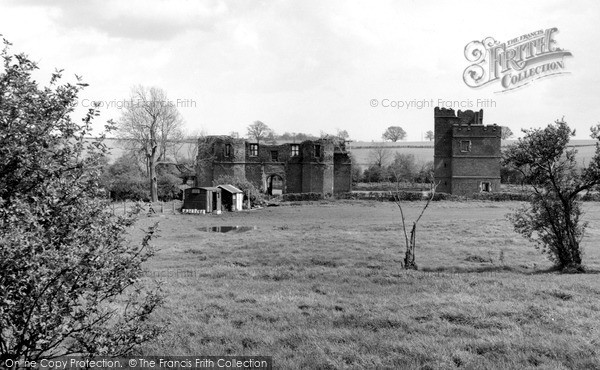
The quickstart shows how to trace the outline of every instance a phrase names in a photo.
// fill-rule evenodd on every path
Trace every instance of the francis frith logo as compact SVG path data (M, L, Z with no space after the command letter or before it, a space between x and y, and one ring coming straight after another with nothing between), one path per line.
M565 69L564 57L573 56L570 52L557 47L554 37L559 30L556 28L549 28L544 30L542 29L517 37L502 43L489 36L481 41L473 41L466 45L464 52L467 60L473 64L467 67L463 74L464 81L469 87L476 88L499 82L502 89L496 92L504 92L525 86L535 80L546 77L568 73Z

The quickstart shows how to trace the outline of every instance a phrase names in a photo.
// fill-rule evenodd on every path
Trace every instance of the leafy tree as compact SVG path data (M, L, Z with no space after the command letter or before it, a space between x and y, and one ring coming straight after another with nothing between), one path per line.
M382 137L385 140L389 140L393 142L397 142L398 140L402 140L406 137L406 133L405 130L398 126L389 126L383 134Z
M100 186L101 168L107 149L101 139L90 141L85 139L91 129L91 120L98 112L91 108L81 123L74 123L70 118L78 93L86 85L80 82L60 84L61 71L54 72L48 87L40 88L31 76L38 67L24 55L9 55L10 44L5 40L1 54L4 69L0 74L0 364L9 359L33 360L70 354L118 356L128 354L137 345L156 336L159 329L147 320L161 300L156 291L141 284L142 271L141 264L153 254L148 244L156 227L149 230L139 246L126 241L126 233L134 221L134 216L115 217L110 210L104 189Z
M570 136L574 136L575 131L570 129L564 120L560 120L542 129L524 130L525 137L505 150L502 163L521 172L525 182L531 185L531 200L529 206L522 207L510 217L517 232L536 242L538 247L549 256L558 268L570 270L583 270L581 243L587 223L581 221L581 202L578 196L581 192L596 188L600 182L600 124L592 129L592 138L599 139L595 154L588 166L582 169L578 168L575 156L576 150L567 148Z
M303 142L301 141L311 140L315 140L319 138L315 136L310 134L289 132L285 132L285 133L279 136L278 139L286 141Z
M146 164L150 185L150 197L152 202L156 202L158 198L156 165L161 160L166 160L169 148L183 138L181 127L183 121L175 105L170 102L165 91L156 87L149 88L141 86L137 86L132 89L131 98L132 104L125 105L118 123L118 134L130 145L129 149L143 155Z
M277 137L276 133L272 130L268 132L268 133L264 139L265 143L272 145L276 145L277 143Z
M349 140L350 138L349 134L347 131L347 130L336 129L336 136L341 139L345 140Z
M165 164L158 165L157 172L158 198L162 201L169 201L179 198L180 190L179 186L183 184L183 179L180 177L181 173L175 164Z
M426 132L425 138L429 140L430 141L434 140L434 132L430 130Z
M363 175L364 181L369 182L380 182L388 180L389 176L388 171L386 167L382 167L375 165L371 165L364 171Z
M223 175L213 181L214 186L219 185L227 184L232 185L236 187L244 192L244 200L249 200L251 205L263 204L265 199L264 195L254 184L249 181L244 177Z
M514 136L514 134L509 127L503 126L501 128L501 139L504 140L508 139L513 136Z
M273 130L272 130L264 123L260 121L256 121L247 127L247 135L250 139L254 139L258 143L263 140L271 136L274 136Z
M389 171L392 176L394 181L398 183L404 181L413 183L418 171L414 155L412 154L400 153L396 153L394 159L392 163L389 167Z
M138 201L145 201L149 200L149 192L147 186L147 180L144 176L143 172L139 167L135 159L131 153L127 153L119 158L111 165L106 168L103 174L101 184L108 190L111 199L117 201L131 200Z
M429 183L433 180L434 174L434 163L433 161L429 161L425 163L422 163L417 174L417 181L421 183Z

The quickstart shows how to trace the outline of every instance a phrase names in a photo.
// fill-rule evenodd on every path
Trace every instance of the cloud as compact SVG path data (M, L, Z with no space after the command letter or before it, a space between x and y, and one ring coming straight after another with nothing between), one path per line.
M13 1L18 6L42 7L47 8L50 15L58 27L69 29L74 28L93 29L113 37L131 39L163 41L171 39L190 30L197 30L210 31L218 21L227 15L228 9L224 2L220 0L204 1L195 1L177 0L173 1L159 0L154 1L134 0L126 1L110 0L106 1L96 0L85 1L65 0L51 3L39 0Z

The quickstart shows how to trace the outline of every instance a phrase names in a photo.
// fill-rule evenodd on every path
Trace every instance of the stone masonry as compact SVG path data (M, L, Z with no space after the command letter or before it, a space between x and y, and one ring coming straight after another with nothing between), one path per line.
M434 139L434 152L435 182L439 184L436 191L453 194L467 196L480 192L495 192L500 190L501 127L496 125L483 125L483 110L476 112L469 110L463 112L459 110L455 115L454 109L436 108L434 110Z
M197 163L197 187L214 186L217 179L222 176L232 176L246 179L268 194L297 193L305 193L312 192L330 194L351 191L351 160L345 148L345 144L329 138L277 145L258 144L242 139L236 139L229 136L208 136L199 139Z

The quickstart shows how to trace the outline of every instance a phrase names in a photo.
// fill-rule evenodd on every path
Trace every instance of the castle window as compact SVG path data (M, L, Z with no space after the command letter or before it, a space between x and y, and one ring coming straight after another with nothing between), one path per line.
M317 159L318 158L321 156L321 145L317 144L315 145L314 146L314 155Z
M258 148L258 144L250 144L249 147L250 156L258 156L258 152L259 152Z
M484 192L491 192L491 186L490 182L482 182L481 185L481 191Z
M278 151L271 151L271 160L274 162L278 162Z
M230 157L231 155L231 144L226 144L224 150L224 156L226 157Z
M294 156L299 156L299 145L297 144L292 144L291 147L291 155Z
M463 152L470 152L471 150L471 141L469 140L464 140L460 141L460 151Z

